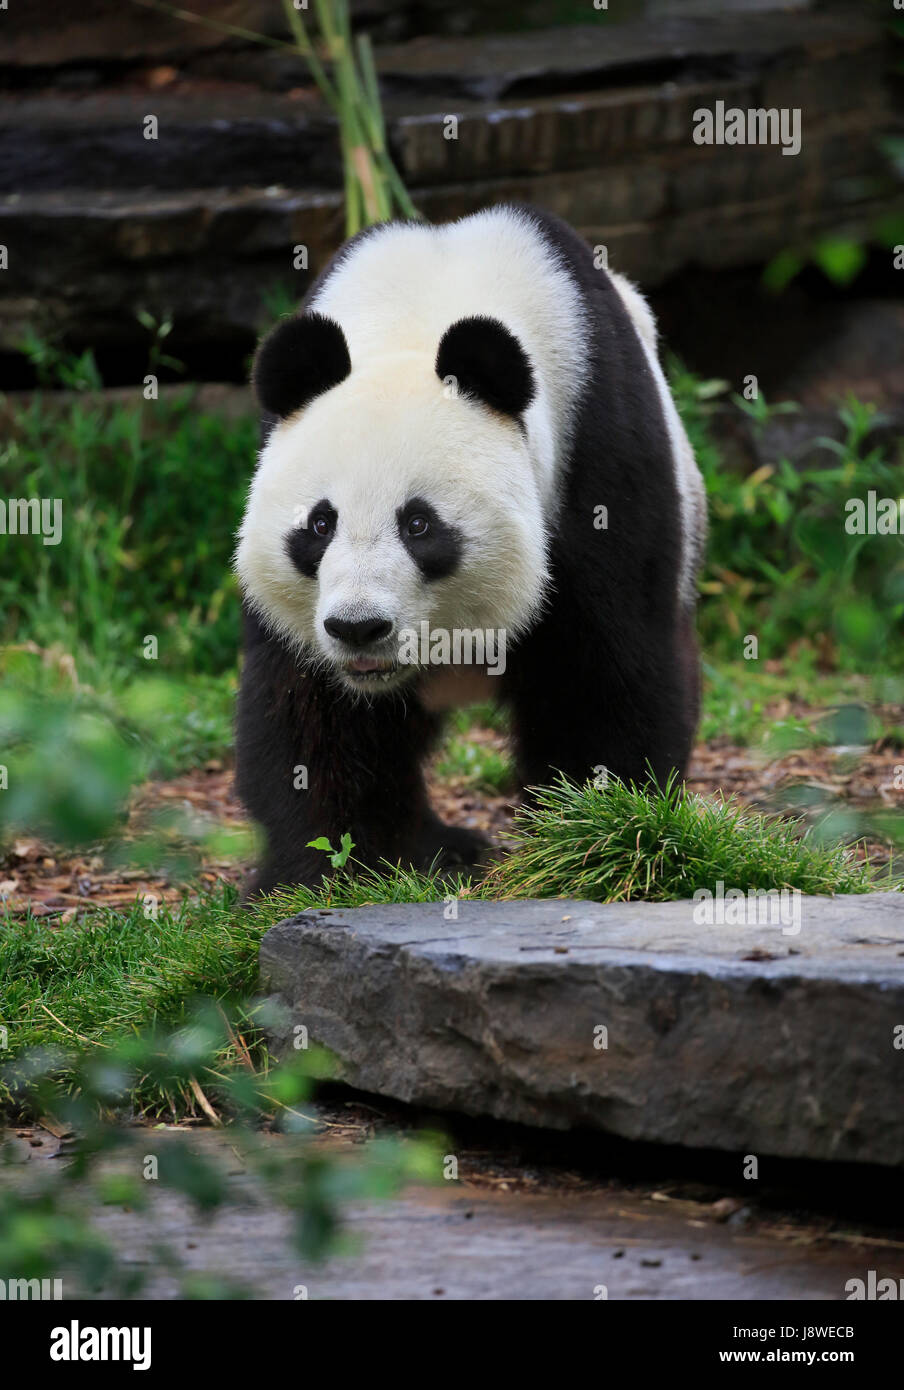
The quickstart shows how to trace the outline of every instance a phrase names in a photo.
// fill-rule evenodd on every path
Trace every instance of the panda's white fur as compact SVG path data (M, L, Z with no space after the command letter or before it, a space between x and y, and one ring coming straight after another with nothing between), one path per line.
M510 208L488 210L438 228L414 222L371 233L313 299L310 307L340 322L348 342L353 370L383 352L406 349L423 353L432 369L441 335L456 320L474 315L498 318L528 351L538 390L524 417L531 461L542 503L548 507L568 440L572 412L585 378L586 332L579 293L567 271L559 266L527 217Z
M527 214L503 207L437 227L413 223L376 228L349 250L307 306L340 324L348 346L352 373L338 385L274 427L260 456L239 538L236 566L246 599L271 630L297 648L342 670L343 651L324 631L323 619L337 612L352 619L376 612L390 615L395 628L383 654L389 658L396 633L426 620L434 627L503 628L513 637L530 625L542 607L547 580L546 539L577 402L585 385L588 332L579 288ZM513 333L528 353L536 390L521 424L458 395L435 374L438 343L452 323L472 315L496 318ZM655 322L644 300L628 281L614 274L613 280L643 346L665 414L683 517L682 591L691 592L703 485L657 358ZM395 511L413 496L425 497L464 537L465 560L456 573L428 587L398 536ZM338 527L314 581L303 581L281 542L321 498L328 498L338 513Z

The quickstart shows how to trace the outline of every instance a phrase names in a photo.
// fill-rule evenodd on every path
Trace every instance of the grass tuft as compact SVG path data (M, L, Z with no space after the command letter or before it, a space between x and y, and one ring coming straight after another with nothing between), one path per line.
M713 889L718 880L740 890L794 888L807 893L864 893L877 887L873 874L845 848L820 845L812 834L802 836L799 824L744 810L731 801L717 801L681 794L672 782L661 793L613 782L601 789L589 783L580 787L561 778L555 785L535 791L536 804L519 811L514 832L521 839L510 855L490 870L481 887L481 895L497 898L570 897L603 901L672 900L692 897L696 889Z

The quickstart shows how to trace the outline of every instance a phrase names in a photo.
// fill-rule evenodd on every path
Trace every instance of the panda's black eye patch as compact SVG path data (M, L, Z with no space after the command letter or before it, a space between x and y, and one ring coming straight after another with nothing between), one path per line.
M338 516L337 512L328 500L323 499L311 509L305 526L293 529L287 536L285 542L287 552L293 564L306 578L314 578L324 553L335 532Z
M414 498L396 512L401 539L426 580L436 580L452 574L460 563L463 551L463 537L457 528L441 519L435 509L422 499Z

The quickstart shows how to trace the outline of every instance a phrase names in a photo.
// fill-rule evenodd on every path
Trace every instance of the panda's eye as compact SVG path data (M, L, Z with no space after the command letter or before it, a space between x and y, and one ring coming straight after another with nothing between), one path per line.
M324 538L332 534L333 528L333 520L325 514L321 513L316 515L311 519L310 526L311 530L319 537Z
M429 529L429 524L426 518L421 515L415 515L408 520L406 528L407 534L412 537L420 537L426 534Z

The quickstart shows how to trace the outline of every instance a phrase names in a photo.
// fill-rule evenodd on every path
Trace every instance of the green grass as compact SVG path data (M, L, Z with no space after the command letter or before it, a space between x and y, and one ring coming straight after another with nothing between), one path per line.
M195 999L206 998L236 1007L253 996L257 977L257 950L267 919L237 908L235 890L225 889L173 908L160 906L156 921L146 917L141 901L127 911L103 911L51 928L39 919L16 922L0 919L0 1015L9 1035L5 1066L16 1076L15 1058L37 1048L98 1049L148 1028L179 1028L191 1018ZM132 1102L139 1107L161 1108L173 1100L152 1082L137 1084ZM0 1083L0 1100L9 1098L8 1078ZM65 1078L68 1068L64 1062L59 1073Z
M454 780L477 792L500 795L513 790L515 783L514 770L510 759L495 748L478 741L474 741L453 734L447 737L435 766L436 773L441 778Z
M479 891L469 876L431 872L421 872L395 865L386 864L382 871L364 870L336 873L319 888L298 886L280 889L268 896L256 911L258 918L269 925L301 912L332 908L351 908L382 903L413 903L442 901L448 897L473 896Z
M702 742L717 740L744 746L758 746L771 753L812 746L873 741L884 734L898 735L896 720L883 721L873 707L882 704L904 706L904 677L890 675L883 678L846 671L825 672L817 667L812 651L802 650L788 657L778 670L768 670L764 661L704 661L704 688L698 739ZM779 713L789 700L805 708ZM857 730L851 726L854 710L860 711Z
M717 881L742 890L791 888L807 893L864 893L876 886L875 877L844 848L820 845L813 833L804 837L793 823L745 810L729 802L717 802L693 795L677 796L672 789L652 793L615 782L604 788L578 787L563 780L537 792L537 805L521 810L516 824L522 842L489 875L481 887L482 894L497 897L573 897L604 901L644 900L661 901L692 897L696 889L713 889Z
M509 721L507 711L489 702L482 702L465 708L454 710L449 714L442 743L433 765L436 773L441 779L453 781L471 791L492 795L501 795L514 791L516 780L513 764L508 753L473 735L475 731L489 730L498 733L506 733Z
M33 641L44 650L56 646L73 656L83 681L96 686L127 683L152 668L165 674L215 672L234 667L239 635L239 599L230 564L236 530L255 459L258 432L253 417L234 420L195 411L191 389L165 399L144 402L137 387L134 405L107 404L92 396L73 398L63 408L36 395L28 410L19 410L8 438L0 449L0 466L5 496L59 498L62 503L62 540L46 547L39 536L25 536L0 548L0 642ZM158 656L152 663L144 656L146 636L157 638Z

